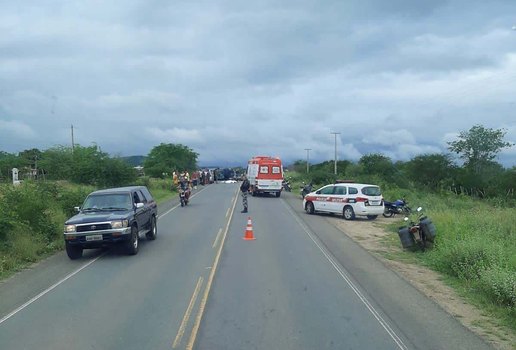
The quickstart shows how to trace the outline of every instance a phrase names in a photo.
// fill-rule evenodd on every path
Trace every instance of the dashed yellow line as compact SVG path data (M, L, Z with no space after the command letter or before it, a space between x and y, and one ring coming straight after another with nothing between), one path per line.
M212 248L216 248L215 247L222 233L222 228L220 228L214 242L212 246Z
M217 252L212 269L211 270L203 296L203 298L201 299L198 313L196 317L190 337L186 347L187 350L192 350L194 346L197 335L203 315L207 302L211 287L218 265L221 255L224 244L229 228L236 203L236 199L239 196L235 196L235 200L233 201L233 205L231 209L231 213L226 225L224 232L222 236L221 243Z
M182 337L183 336L192 311L193 307L194 306L202 286L204 277L200 276L197 283L196 288L195 288L189 304L187 309L185 313L179 329L175 339L173 343L172 348L175 348L180 345Z

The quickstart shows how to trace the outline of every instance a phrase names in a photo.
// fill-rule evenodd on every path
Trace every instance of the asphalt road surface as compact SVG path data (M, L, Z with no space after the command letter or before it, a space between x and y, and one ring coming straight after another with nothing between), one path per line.
M283 193L281 197L249 197L249 213L243 215L237 184L220 183L198 188L187 207L179 207L176 200L160 206L157 240L141 242L137 256L127 256L119 249L86 251L82 259L72 261L62 252L0 284L0 349L297 349L491 349L487 344L356 244L331 224L335 218L305 214L301 209L301 198L293 193ZM250 219L254 240L243 240Z

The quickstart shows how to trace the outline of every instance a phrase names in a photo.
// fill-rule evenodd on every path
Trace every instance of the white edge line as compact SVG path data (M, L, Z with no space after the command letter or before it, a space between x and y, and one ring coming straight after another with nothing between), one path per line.
M402 340L382 317L369 301L362 293L359 289L351 280L348 276L345 269L337 262L335 260L325 247L321 245L311 232L307 226L302 222L300 220L288 205L284 202L283 202L289 212L294 218L309 237L319 249L334 268L350 287L357 296L394 341L400 349L404 350L408 349Z
M92 264L105 254L102 254L84 265L78 269L64 277L64 278L60 280L31 299L8 314L1 319L0 320L0 324L1 324L24 309L28 306L42 297L75 275L84 269Z
M63 278L34 297L29 300L2 318L0 320L0 325L42 297L78 273L98 260L98 259L104 255L102 254L87 263L78 269ZM166 215L179 206L178 204L163 214L158 216L158 218L162 217L162 216ZM201 192L207 188L205 188L192 195L192 198Z

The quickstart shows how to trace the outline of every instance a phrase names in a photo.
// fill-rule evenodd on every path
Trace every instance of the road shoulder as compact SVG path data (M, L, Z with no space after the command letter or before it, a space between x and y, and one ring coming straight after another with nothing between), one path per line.
M447 312L472 331L500 350L508 350L515 349L516 337L511 331L497 325L496 321L483 314L481 310L470 304L459 295L457 291L445 283L441 274L426 267L407 261L402 261L385 258L394 251L398 253L401 249L401 245L398 250L385 244L385 237L394 233L387 231L387 226L396 219L380 217L373 221L365 220L346 221L339 217L328 216L327 219L343 233L379 259L382 263L439 305Z

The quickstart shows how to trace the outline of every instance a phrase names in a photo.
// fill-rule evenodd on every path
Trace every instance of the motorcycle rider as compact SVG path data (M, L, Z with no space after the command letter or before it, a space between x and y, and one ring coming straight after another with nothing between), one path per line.
M184 191L186 201L190 200L189 199L190 193L190 189L189 182L187 178L184 173L182 173L179 178L179 185L180 191Z
M309 193L312 191L312 187L313 187L312 181L309 182L309 183L302 187L301 194L302 198L303 198Z

